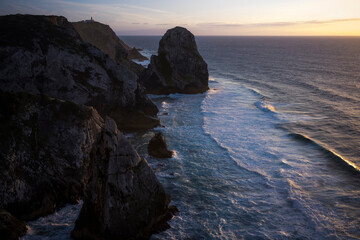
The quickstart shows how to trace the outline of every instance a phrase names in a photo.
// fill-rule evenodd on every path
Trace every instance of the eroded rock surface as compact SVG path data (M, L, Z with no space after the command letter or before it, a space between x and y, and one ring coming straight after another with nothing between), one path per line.
M64 17L50 16L10 15L0 17L1 22L0 29L0 88L5 91L16 92L28 92L36 94L42 93L53 97L91 106L97 109L101 116L109 115L116 121L120 129L128 131L151 128L157 126L159 122L156 115L158 111L157 107L149 100L137 82L137 76L124 65L116 62L97 48L83 41L72 25Z
M151 62L146 70L141 74L140 79L141 82L145 87L148 93L157 94L182 93L200 93L208 90L208 78L209 76L206 62L202 58L198 51L194 35L186 29L181 27L175 27L175 28L168 30L159 42L158 56L153 55L151 58Z
M19 93L15 94L0 92L0 137L1 141L0 148L0 208L5 209L18 218L24 220L32 220L51 213L58 207L65 203L74 203L82 194L89 177L88 168L92 146L101 130L104 121L93 108L51 98L44 95L36 95L25 93Z
M96 143L96 147L91 151L91 159L92 179L87 187L83 206L72 235L75 239L121 239L148 238L152 232L162 229L172 214L174 209L169 207L170 198L165 192L146 160L140 157L121 133L117 131L116 125L114 121L107 118L102 132Z

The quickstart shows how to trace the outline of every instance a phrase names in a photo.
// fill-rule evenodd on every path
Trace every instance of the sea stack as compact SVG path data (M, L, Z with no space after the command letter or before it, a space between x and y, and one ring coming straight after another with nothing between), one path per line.
M140 75L140 82L145 86L147 93L156 94L185 93L201 93L208 90L208 77L209 77L207 65L206 63L198 51L194 35L189 31L182 27L176 27L167 31L160 41L157 56L153 55L150 63L147 69Z
M161 158L171 158L173 154L173 152L168 150L167 147L167 145L164 137L162 133L160 132L158 133L155 134L155 135L150 141L148 145L148 154L154 157Z

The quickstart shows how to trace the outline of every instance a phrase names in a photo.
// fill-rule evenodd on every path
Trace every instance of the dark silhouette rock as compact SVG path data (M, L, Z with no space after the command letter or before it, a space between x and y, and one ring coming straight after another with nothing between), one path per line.
M170 226L166 223L177 210L173 207L169 207L170 197L165 192L148 163L138 155L126 138L120 133L114 120L108 117L104 121L94 108L48 97L44 95L35 95L27 93L5 93L0 91L0 138L1 142L0 149L0 209L4 209L18 219L25 220L32 220L51 213L57 208L67 203L73 203L83 196L85 187L84 203L73 234L74 238L85 239L109 239L148 238L151 233L163 230ZM19 223L19 234L23 233L20 223L11 218L11 226L0 226L4 233L13 234L13 226ZM6 221L9 215L4 215Z
M138 77L123 64L117 63L106 54L90 44L83 41L72 25L63 17L49 16L16 15L0 16L1 23L0 28L0 63L1 67L0 76L0 88L5 91L14 92L28 92L36 94L42 93L52 97L94 107L103 118L107 115L113 118L121 130L130 131L153 128L159 124L157 116L158 109L147 96L137 81Z
M169 220L176 209L169 207L170 198L165 192L146 160L140 157L122 134L118 132L114 121L107 117L103 130L96 143L91 154L92 159L90 168L92 171L92 178L87 187L84 199L84 204L72 233L72 237L76 239L145 239L149 237L152 232L162 230L167 227L166 220Z
M198 51L194 35L186 29L181 27L175 27L175 28L168 30L159 42L158 56L151 56L151 62L146 70L140 75L140 81L145 87L148 93L155 94L184 93L201 93L208 90L208 78L209 76L206 62L202 58Z
M35 95L27 93L5 93L0 91L0 177L0 208L5 209L18 218L24 220L32 220L51 213L58 207L68 203L74 203L82 196L84 187L89 177L87 168L89 164L91 148L101 130L104 121L93 108L51 98L44 95Z
M138 75L146 68L130 60L136 59L139 60L147 60L147 58L141 55L136 48L131 48L121 40L109 26L95 21L82 21L72 23L75 29L79 34L82 40L91 44L98 48L108 55L116 62L122 64L126 66L132 71Z
M173 153L173 152L168 150L167 147L167 145L164 137L162 133L160 132L158 133L155 134L155 135L150 141L148 145L148 154L155 157L160 158L171 158Z
M26 223L23 221L19 220L3 209L0 209L0 239L13 240L17 240L26 233L27 229L26 227Z

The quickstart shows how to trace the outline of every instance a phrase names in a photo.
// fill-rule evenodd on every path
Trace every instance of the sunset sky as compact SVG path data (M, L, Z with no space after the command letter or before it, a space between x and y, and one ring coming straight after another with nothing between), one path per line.
M138 0L108 0L102 1L85 0L0 0L0 15L21 13L30 14L61 15L67 17L69 21L78 21L93 18L97 21L110 25L118 35L161 35L168 29L175 26L184 26L197 35L268 35L299 36L303 35L330 36L340 35L360 36L360 0L220 0L156 0L152 1Z

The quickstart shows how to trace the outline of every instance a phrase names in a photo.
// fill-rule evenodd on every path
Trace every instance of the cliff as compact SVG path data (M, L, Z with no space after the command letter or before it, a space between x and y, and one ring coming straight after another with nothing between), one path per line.
M98 22L92 21L81 21L72 23L75 29L79 34L82 40L91 44L100 49L116 62L127 66L127 67L138 75L144 70L144 67L131 61L131 60L135 59L140 60L147 60L147 58L141 55L135 48L131 48L122 41L118 37L112 29L107 25Z
M134 239L132 238L144 239L149 238L150 234L156 231L164 225L174 212L175 208L169 208L170 197L167 195L148 164L144 158L140 158L134 149L121 133L117 131L115 122L111 119L107 118L103 129L96 143L96 147L92 150L91 173L92 178L87 187L84 199L84 204L76 223L72 236L77 239Z
M198 51L194 35L186 29L181 27L175 27L175 28L168 30L159 42L158 56L152 55L150 64L147 69L141 74L140 81L145 87L147 92L153 94L187 93L201 93L208 90L208 81L209 75L206 63L201 56Z
M18 218L24 220L32 220L51 213L62 204L76 201L82 195L83 189L89 178L87 169L90 161L90 152L103 124L103 120L96 111L92 108L48 97L44 95L35 95L27 93L19 93L15 94L0 92L0 108L0 137L1 141L0 150L0 208L5 209Z
M146 238L159 228L163 228L173 211L169 206L170 199L145 160L140 158L119 130L138 130L147 129L158 125L157 108L146 96L143 88L138 84L136 75L126 65L116 62L96 47L83 41L73 26L64 17L50 16L12 15L0 17L0 88L0 140L0 238L17 238L25 232L25 221L49 214L66 203L73 203L83 196L84 204L73 235L78 238L86 238L94 236L105 239L117 237L126 238Z
M42 93L57 98L95 107L102 117L108 115L114 119L121 130L130 131L152 128L158 125L159 121L156 116L158 109L148 98L137 82L137 76L123 64L114 62L110 57L95 47L83 41L72 25L64 17L48 16L14 15L0 17L1 22L0 29L0 63L2 67L0 73L0 86L2 90L13 92L28 92L36 94Z
M86 185L83 208L77 221L73 236L79 239L111 239L115 238L128 239L136 237L147 238L155 231L164 225L174 212L174 208L169 208L170 198L165 192L146 160L139 157L135 150L118 129L114 120L107 117L104 121L93 108L47 97L43 95L34 95L26 93L13 94L0 92L0 103L3 107L0 111L0 138L2 143L0 147L0 215L0 236L18 236L25 233L23 220L32 220L51 213L57 208L67 203L73 203L82 196Z

